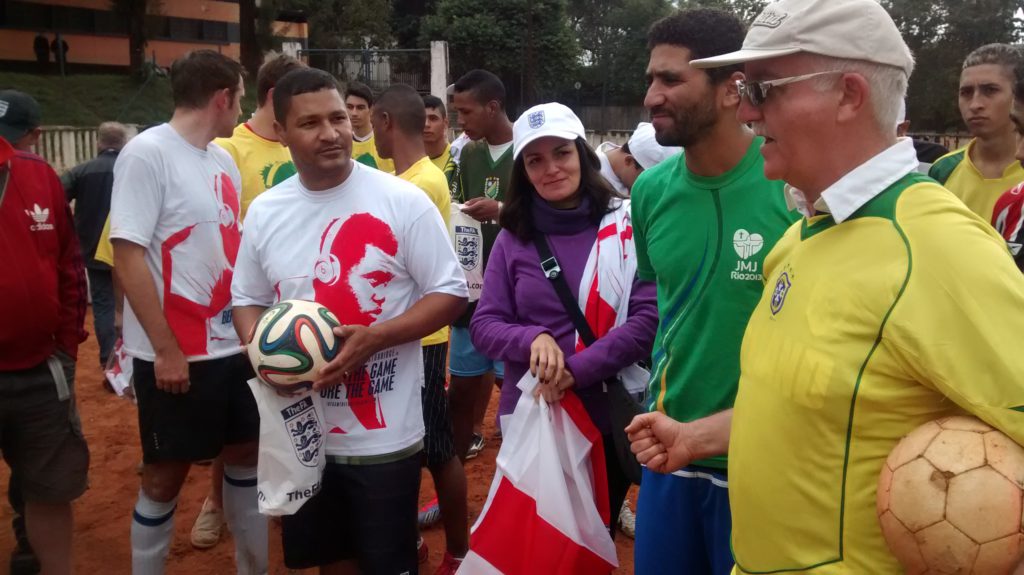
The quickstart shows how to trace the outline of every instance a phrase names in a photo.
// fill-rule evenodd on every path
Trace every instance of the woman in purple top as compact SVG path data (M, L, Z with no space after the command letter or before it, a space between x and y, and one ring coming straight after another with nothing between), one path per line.
M521 393L516 384L528 370L539 378L539 392L547 401L556 401L570 388L578 395L596 427L603 433L608 473L611 525L616 525L618 512L629 485L613 451L607 395L603 382L623 369L650 356L657 325L656 289L654 283L641 281L632 274L624 283L632 288L627 300L622 298L614 328L593 329L598 340L577 352L577 332L551 281L544 275L533 238L544 235L576 300L581 301L580 287L588 271L590 279L605 258L595 257L599 231L610 216L623 215L628 225L628 206L600 175L600 160L586 143L583 125L571 110L559 104L544 104L527 110L514 124L514 168L500 218L501 230L492 250L485 273L483 292L470 326L473 343L485 356L506 362L506 384L501 388L498 416L512 413ZM611 239L631 248L631 227ZM594 298L592 290L586 290L584 296ZM588 311L588 323L596 327Z

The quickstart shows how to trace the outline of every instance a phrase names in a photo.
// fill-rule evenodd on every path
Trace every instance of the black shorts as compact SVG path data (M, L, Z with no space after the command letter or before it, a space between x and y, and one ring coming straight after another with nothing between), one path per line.
M29 369L17 371L0 372L0 449L12 472L11 476L21 491L25 501L53 504L67 503L82 495L87 487L89 452L82 431L74 393L75 362L60 351L51 359ZM71 395L63 400L58 399L56 378L62 375Z
M328 463L323 474L321 491L307 502L293 515L282 517L282 537L285 565L290 569L303 569L345 561L354 561L363 575L398 575L404 573L417 574L417 507L421 473L422 453L416 452L397 461L382 464L354 465Z
M254 376L247 358L242 353L228 357L189 363L189 390L183 394L173 394L155 388L154 363L137 359L133 361L134 386L138 404L139 425L144 464L164 461L199 461L213 458L219 455L224 445L238 444L259 440L259 411L247 381Z
M447 343L423 346L424 385L421 389L422 410L425 429L424 450L426 464L431 468L445 463L456 456L451 418L445 384L446 363L448 351Z

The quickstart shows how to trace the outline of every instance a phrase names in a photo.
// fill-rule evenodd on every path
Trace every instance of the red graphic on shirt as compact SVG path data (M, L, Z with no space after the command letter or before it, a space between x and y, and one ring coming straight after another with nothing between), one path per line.
M397 254L398 244L391 227L383 221L368 213L358 213L342 221L338 217L330 222L321 237L320 256L315 264L313 284L316 301L322 304L334 313L344 325L372 325L379 318L386 300L386 288L395 276L388 268L391 260ZM374 392L369 374L364 368L346 377L344 382L349 406L359 423L367 430L381 429L387 426L379 399ZM333 427L331 433L347 433L339 427Z
M172 234L161 246L163 272L164 314L171 330L174 334L183 353L187 356L208 355L209 320L222 321L221 313L230 305L231 299L230 289L234 265L241 239L238 219L239 205L238 195L228 174L222 173L214 178L214 192L218 205L218 222L199 222ZM185 282L195 287L196 293L210 293L209 302L199 302L172 291L175 267L175 248L185 243L200 226L212 224L217 225L226 262L223 269L215 270L213 274L190 274L184 278ZM202 257L193 250L179 256L186 259ZM223 265L215 257L206 262L213 266Z

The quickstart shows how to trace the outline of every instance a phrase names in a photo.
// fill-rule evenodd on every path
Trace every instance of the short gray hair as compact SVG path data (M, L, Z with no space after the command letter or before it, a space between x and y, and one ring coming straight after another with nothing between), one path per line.
M823 71L835 71L858 74L865 78L869 86L874 118L879 128L887 133L891 132L897 121L902 103L906 96L909 79L904 71L897 67L859 60L844 59L815 55L815 69ZM837 79L833 76L823 76L814 80L816 89L827 90L835 86Z
M980 65L991 64L1004 66L1008 70L1008 75L1012 77L1015 67L1021 62L1022 56L1021 49L1017 46L1001 43L992 43L979 47L968 54L963 63L962 69Z
M99 125L98 130L97 142L98 146L105 149L112 148L120 150L125 145L127 137L127 129L123 124L116 122L105 122Z

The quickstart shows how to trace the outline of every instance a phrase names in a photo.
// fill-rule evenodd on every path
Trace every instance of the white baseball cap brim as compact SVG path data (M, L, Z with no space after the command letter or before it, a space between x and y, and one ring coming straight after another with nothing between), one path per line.
M521 152L533 142L544 137L555 137L570 141L576 140L579 136L573 132L560 130L552 130L545 132L539 131L523 138L521 142L516 142L513 153L513 159L517 158Z
M695 68L715 68L786 56L798 53L802 51L798 46L793 48L765 50L753 49L744 49L723 55L705 58L691 61L690 65Z

